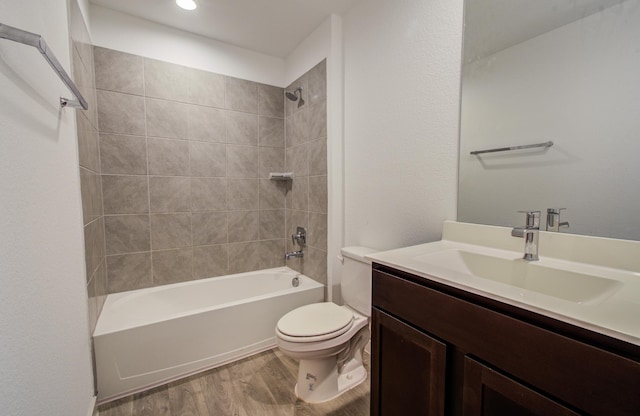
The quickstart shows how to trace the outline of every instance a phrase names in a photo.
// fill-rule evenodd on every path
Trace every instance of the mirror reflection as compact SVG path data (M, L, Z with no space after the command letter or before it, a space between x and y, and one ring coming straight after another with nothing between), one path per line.
M547 0L534 2L525 0L467 0L465 6L465 35L462 92L458 221L517 227L524 224L524 214L517 211L541 210L541 230L545 229L546 209L566 208L560 212L561 232L640 240L640 84L640 0ZM471 152L543 143L552 142L551 146L475 154Z

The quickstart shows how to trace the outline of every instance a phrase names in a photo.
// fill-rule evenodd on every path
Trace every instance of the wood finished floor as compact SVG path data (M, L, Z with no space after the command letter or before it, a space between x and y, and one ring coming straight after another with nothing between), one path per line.
M369 378L358 386L330 402L319 404L309 404L296 399L293 390L296 380L298 366L296 361L284 355L276 348L236 362L137 394L100 406L99 416L291 416L369 416L370 396ZM365 366L369 371L369 357L367 353Z

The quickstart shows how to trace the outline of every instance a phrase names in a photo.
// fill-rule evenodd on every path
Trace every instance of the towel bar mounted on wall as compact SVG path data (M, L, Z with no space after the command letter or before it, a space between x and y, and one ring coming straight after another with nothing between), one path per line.
M508 147L490 149L486 150L474 151L470 152L471 155L477 155L487 153L491 153L509 151L524 149L535 148L540 148L538 147L548 148L554 145L553 141L548 141L548 142L533 144Z
M88 104L74 83L66 72L44 40L40 35L29 32L0 23L0 38L6 39L30 46L34 47L38 50L74 96L74 100L63 97L60 97L60 103L61 107L67 107L88 109Z

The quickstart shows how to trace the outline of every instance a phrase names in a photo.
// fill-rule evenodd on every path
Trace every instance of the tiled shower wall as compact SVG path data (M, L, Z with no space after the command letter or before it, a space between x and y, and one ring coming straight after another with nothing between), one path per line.
M94 71L93 49L88 31L76 0L68 3L70 8L70 33L72 44L71 51L72 55L73 77L83 96L88 101L89 110L76 110L76 117L78 140L79 162L85 245L85 254L90 332L95 329L97 318L107 295L107 284L105 250L104 223L100 172L100 167L97 110Z
M294 178L291 189L286 198L286 219L287 237L294 233L298 225L303 226L307 229L308 235L304 258L289 260L287 265L325 284L327 283L327 220L328 216L327 167L327 104L326 59L317 65L287 87L287 91L292 91L302 86L302 99L295 102L285 99L286 125L286 170L294 172ZM289 251L300 249L287 238L287 246Z
M283 89L102 48L96 47L94 51L98 109L98 121L109 293L208 277L281 266L285 249L285 183L268 180L269 172L285 170Z

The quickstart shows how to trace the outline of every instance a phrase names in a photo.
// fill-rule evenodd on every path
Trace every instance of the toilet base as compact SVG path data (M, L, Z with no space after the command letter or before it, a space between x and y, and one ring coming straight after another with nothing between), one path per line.
M294 391L297 397L302 400L309 403L322 403L333 399L363 382L367 377L367 372L361 361L353 359L345 365L343 372L339 374L337 370L336 357L332 356L324 359L314 360L301 360L298 375L298 382L295 386Z

